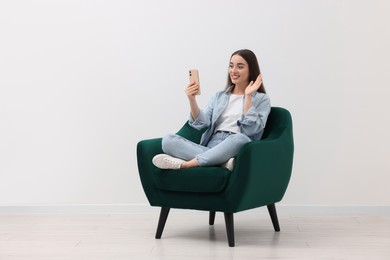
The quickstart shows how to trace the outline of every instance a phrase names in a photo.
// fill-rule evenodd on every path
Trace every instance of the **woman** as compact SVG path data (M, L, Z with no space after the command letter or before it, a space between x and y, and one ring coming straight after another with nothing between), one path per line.
M193 127L197 129L207 128L202 137L199 145L175 134L171 134L164 137L162 141L162 148L165 154L156 155L153 159L153 164L162 169L174 169L187 168L199 166L213 166L222 165L232 171L233 168L234 158L238 153L241 147L252 140L260 140L271 108L269 98L265 91L259 66L256 56L252 51L245 49L234 52L231 56L229 66L228 83L226 89L215 94L211 99L205 109L200 110L196 101L196 94L200 87L194 82L190 82L186 89L186 94L189 100L191 113L189 123Z

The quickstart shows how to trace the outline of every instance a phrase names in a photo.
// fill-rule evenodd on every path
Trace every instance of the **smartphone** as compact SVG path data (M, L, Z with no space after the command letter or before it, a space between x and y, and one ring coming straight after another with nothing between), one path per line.
M200 89L199 73L200 72L196 69L193 69L189 70L189 78L190 82L193 81L195 81L199 86L199 90L197 94L198 95L200 95L201 94Z

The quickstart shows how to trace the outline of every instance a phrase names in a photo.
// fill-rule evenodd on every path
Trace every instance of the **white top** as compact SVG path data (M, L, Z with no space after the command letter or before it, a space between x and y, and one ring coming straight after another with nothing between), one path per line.
M243 94L240 95L236 94L231 94L229 98L229 102L226 108L216 122L216 126L215 131L227 131L236 133L240 133L241 132L239 126L237 125L237 121L241 118L243 111Z

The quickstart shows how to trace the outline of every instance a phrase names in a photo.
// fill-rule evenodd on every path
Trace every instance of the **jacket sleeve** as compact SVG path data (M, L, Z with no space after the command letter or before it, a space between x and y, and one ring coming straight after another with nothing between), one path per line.
M204 109L201 109L196 119L193 119L192 115L190 113L189 120L189 124L194 128L199 130L203 128L209 127L211 123L214 106L215 101L216 99L216 95L215 95L211 97L207 105Z
M241 119L236 123L240 126L241 132L250 137L254 136L262 131L265 127L266 122L271 109L270 99L269 99L268 95L264 94L258 98L252 100L252 105L246 114L247 115L242 115Z

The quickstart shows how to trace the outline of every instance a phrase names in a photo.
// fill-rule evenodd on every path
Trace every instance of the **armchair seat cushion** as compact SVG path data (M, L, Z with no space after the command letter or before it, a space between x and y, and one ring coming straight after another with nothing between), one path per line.
M181 192L219 192L223 190L226 186L228 179L230 175L230 171L225 168L219 167L196 167L192 168L176 170L162 170L158 169L153 175L154 182L157 188L163 190Z

